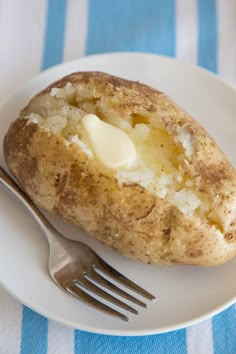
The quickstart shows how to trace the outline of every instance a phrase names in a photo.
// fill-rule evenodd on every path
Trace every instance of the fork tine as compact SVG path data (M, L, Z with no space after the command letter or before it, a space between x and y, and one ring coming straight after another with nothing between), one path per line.
M95 265L94 266L95 271L98 271L104 274L118 282L122 285L126 285L129 288L134 291L138 294L154 302L155 302L156 298L156 297L135 283L126 277L102 260L100 260L100 265L102 265L102 267Z
M103 290L91 282L89 279L85 278L82 280L76 280L76 286L78 282L78 284L87 290L112 303L117 306L121 307L121 308L134 314L138 314L138 311L127 304L114 297L104 290Z
M101 274L97 273L94 268L93 271L85 275L85 278L89 280L90 281L94 281L94 282L99 284L107 289L128 300L142 307L146 308L147 306L145 303L126 292L115 285L108 280L102 277Z
M113 309L94 298L81 289L73 283L69 284L71 285L67 285L64 289L72 295L74 296L88 305L94 307L94 308L114 317L118 318L124 321L129 322L130 318L123 314Z

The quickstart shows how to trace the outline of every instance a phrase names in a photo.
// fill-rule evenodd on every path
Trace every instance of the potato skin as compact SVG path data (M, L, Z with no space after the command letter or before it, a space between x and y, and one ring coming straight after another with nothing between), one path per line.
M113 107L125 116L127 110L138 114L144 111L157 114L163 121L168 130L175 134L177 127L181 127L192 136L195 149L193 158L186 168L189 177L202 192L211 200L224 223L222 234L210 224L202 221L198 218L185 215L164 199L159 198L137 184L127 184L120 186L112 172L100 165L96 159L88 159L84 152L74 144L66 145L63 138L55 134L46 132L36 124L28 124L22 115L12 123L5 137L4 144L5 158L10 170L25 191L37 205L78 226L100 241L124 255L144 262L167 265L176 264L187 264L211 266L224 263L236 255L236 178L235 171L214 141L203 128L169 98L157 90L137 82L133 82L98 72L83 72L71 74L51 85L38 95L49 92L52 87L64 87L68 81L74 85L91 82L96 88L96 95L111 95Z

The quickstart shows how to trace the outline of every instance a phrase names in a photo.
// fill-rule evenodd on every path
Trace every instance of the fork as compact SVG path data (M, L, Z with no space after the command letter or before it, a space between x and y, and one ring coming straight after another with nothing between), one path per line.
M157 299L150 293L123 275L108 264L89 247L85 244L79 241L73 241L68 239L56 230L49 222L32 201L0 166L0 183L19 200L22 202L40 226L49 244L49 252L48 271L53 281L62 289L89 305L107 314L125 321L130 321L129 317L123 313L108 305L110 303L122 309L134 314L138 314L137 310L122 300L124 299L132 303L140 306L146 308L146 304L138 298L122 289L126 287L147 299L153 301ZM114 294L118 295L118 299L115 295Z

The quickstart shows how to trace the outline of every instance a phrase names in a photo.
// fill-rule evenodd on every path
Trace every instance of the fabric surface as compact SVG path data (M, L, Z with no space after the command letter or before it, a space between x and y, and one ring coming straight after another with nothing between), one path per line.
M202 66L220 75L234 85L236 84L236 0L228 0L98 0L0 0L0 42L1 46L0 65L0 100L4 99L11 92L42 70L65 61L96 53L116 51L141 51L167 55ZM141 337L117 337L98 335L72 329L45 318L23 306L0 288L0 354L69 354L148 353L167 354L171 353L206 354L236 354L236 312L235 305L209 320L189 328L165 334Z

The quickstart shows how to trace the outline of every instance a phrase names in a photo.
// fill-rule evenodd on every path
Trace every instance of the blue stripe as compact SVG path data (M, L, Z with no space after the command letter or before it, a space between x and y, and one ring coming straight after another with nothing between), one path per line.
M203 67L214 72L217 72L217 13L216 0L198 0L198 25L199 29L198 44L198 64Z
M24 306L23 309L22 331L21 334L21 347L20 354L46 354L47 352L48 325L48 320L35 312Z
M54 65L61 63L63 58L64 40L65 24L66 20L67 0L48 0L47 17L44 46L42 65L41 69L43 70L48 68Z
M214 350L215 354L236 354L236 337L235 333L236 327L236 312L235 305L234 305L218 315L214 316L212 322L213 328Z
M156 353L161 354L169 354L173 353L178 354L187 354L186 344L185 330L176 331L165 334L139 337L122 337L102 335L94 334L81 331L75 330L74 337L74 354L81 354L127 354L147 353L154 354Z
M86 52L88 54L117 51L138 51L149 52L171 56L175 55L175 0L121 0L117 1L103 0L89 0L89 11L88 32Z

